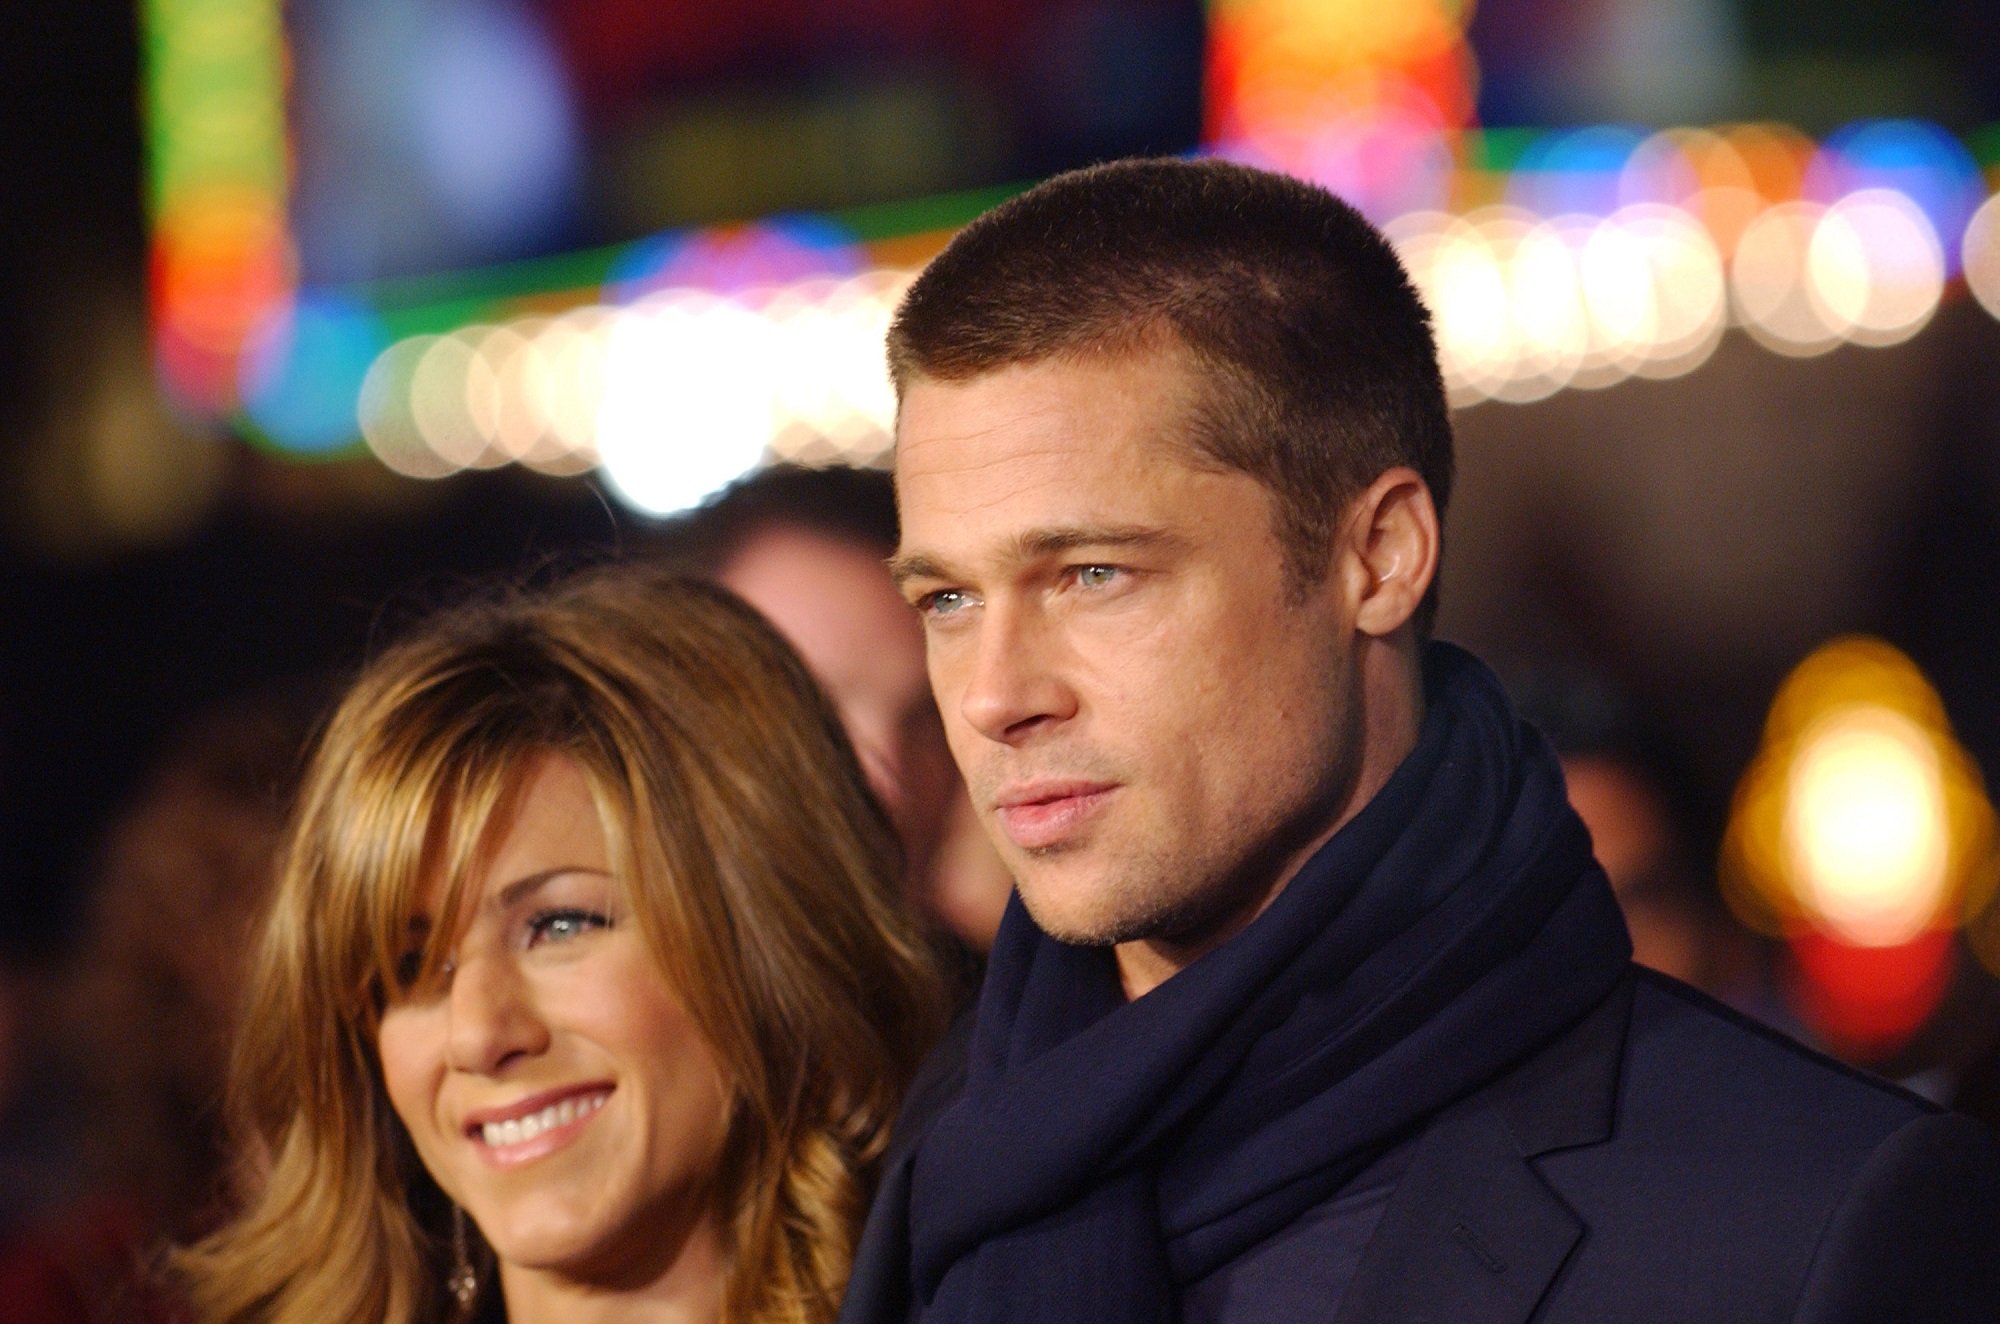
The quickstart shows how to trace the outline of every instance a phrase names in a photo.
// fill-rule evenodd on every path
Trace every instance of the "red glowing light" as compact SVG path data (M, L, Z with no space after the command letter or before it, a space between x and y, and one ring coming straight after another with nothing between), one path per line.
M1957 964L1957 949L1950 931L1932 929L1905 943L1884 948L1849 945L1819 930L1803 927L1788 935L1797 982L1793 992L1799 1010L1823 1040L1854 1061L1878 1060L1904 1044L1941 1003Z

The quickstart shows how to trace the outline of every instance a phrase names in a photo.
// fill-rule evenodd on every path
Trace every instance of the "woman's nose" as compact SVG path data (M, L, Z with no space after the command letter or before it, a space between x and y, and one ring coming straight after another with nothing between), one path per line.
M447 1005L448 1024L447 1053L451 1068L479 1074L497 1074L516 1058L533 1056L547 1048L547 1027L535 1010L531 988L515 964L504 954L478 954L458 962L452 973Z

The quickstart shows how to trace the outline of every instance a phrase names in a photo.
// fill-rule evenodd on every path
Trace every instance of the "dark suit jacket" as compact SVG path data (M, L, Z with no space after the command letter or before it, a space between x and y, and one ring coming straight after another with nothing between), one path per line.
M1549 1046L1430 1121L1332 1320L1340 1324L1920 1324L2000 1322L2000 1142L1982 1126L1807 1050L1667 978L1637 969L1610 998ZM911 1146L962 1085L968 1026L962 1021L919 1077L889 1156L882 1196L863 1236L844 1322L882 1324L907 1317L907 1230L899 1225Z

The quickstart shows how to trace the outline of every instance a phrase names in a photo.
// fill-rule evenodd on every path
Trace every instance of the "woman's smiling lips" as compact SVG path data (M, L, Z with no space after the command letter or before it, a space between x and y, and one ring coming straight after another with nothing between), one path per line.
M1003 831L1014 844L1024 850L1038 850L1058 846L1094 816L1118 787L1113 783L1090 781L1058 780L1021 783L1003 788L996 798L996 813Z
M564 1146L590 1123L614 1091L612 1085L597 1083L547 1091L502 1108L481 1110L468 1115L464 1129L483 1158L496 1166L509 1167L540 1158Z

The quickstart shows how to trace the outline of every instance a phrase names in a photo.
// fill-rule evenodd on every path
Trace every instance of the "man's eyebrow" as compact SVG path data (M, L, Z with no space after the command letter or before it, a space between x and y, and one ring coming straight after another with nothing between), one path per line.
M1085 548L1132 549L1163 549L1185 546L1186 538L1157 527L1138 525L1076 525L1029 531L1015 540L1016 553L1024 559L1073 551Z
M886 559L885 565L893 581L900 587L910 580L920 578L943 578L941 570L933 560L921 553L899 554Z
M1085 524L1059 526L1028 531L1012 539L1008 558L1019 562L1088 548L1121 549L1172 549L1186 546L1185 537L1153 526ZM954 576L923 551L893 556L886 562L889 573L898 585L920 578L947 580Z

